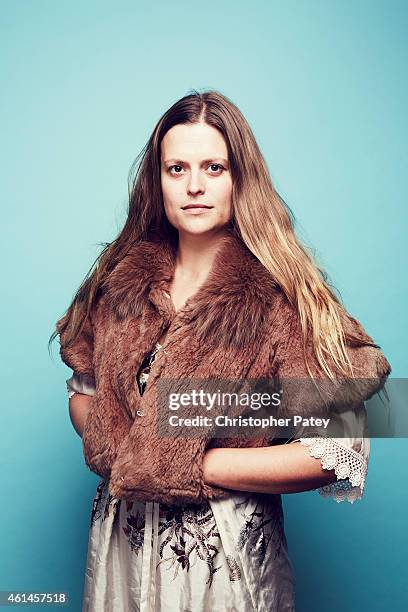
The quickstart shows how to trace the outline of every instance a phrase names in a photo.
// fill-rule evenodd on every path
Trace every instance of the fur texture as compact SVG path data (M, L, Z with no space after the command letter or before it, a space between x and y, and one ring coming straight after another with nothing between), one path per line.
M207 448L213 446L264 446L275 443L270 439L218 438L209 434L188 438L183 430L175 437L165 437L159 432L170 415L160 386L167 381L172 392L182 392L191 389L191 380L209 380L216 388L217 380L242 381L250 379L277 377L284 382L293 379L304 380L309 378L303 359L299 317L267 270L236 236L231 233L225 237L206 281L177 313L168 294L175 267L176 244L156 235L132 247L106 280L92 316L72 346L66 346L63 319L57 322L61 343L60 354L64 362L75 371L95 375L96 389L83 433L83 446L85 461L91 470L110 481L109 490L114 497L164 502L169 504L200 503L203 499L224 497L229 490L205 484L202 472L203 457ZM323 390L324 400L363 401L381 389L391 369L387 360L359 323L344 311L344 321L360 338L363 346L348 346L349 355L361 378L351 386L343 379ZM283 385L286 390L286 408L300 414L314 412L326 403L320 397L302 393L302 389ZM135 376L143 359L168 326L169 330L164 347L156 356L143 397L139 395ZM326 382L310 349L308 353L314 375Z

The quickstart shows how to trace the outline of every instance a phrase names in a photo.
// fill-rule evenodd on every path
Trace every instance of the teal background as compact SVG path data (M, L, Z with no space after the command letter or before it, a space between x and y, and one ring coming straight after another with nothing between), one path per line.
M2 204L2 423L3 427L0 590L70 591L71 610L80 610L91 506L98 479L83 462L81 441L70 424L65 382L71 372L59 359L56 340L52 360L47 351L47 339L100 250L99 243L112 240L125 220L128 170L162 112L191 89L217 88L233 100L248 119L267 161L274 184L296 215L298 235L312 247L351 312L382 347L397 377L407 377L406 273L407 81L407 2L370 0L273 2L269 1L199 3L70 1L0 1L1 141L0 163ZM297 583L297 611L332 612L403 610L406 604L407 494L406 482L407 439L373 440L365 498L352 504L323 499L316 491L284 496L286 531Z

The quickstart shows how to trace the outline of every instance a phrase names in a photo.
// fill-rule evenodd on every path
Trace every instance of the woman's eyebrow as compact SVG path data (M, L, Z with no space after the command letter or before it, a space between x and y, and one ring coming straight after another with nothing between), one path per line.
M225 164L225 165L229 164L227 160L221 157L213 157L215 158L210 158L202 160L201 164L209 163L210 162L219 161ZM171 162L172 163L189 165L188 162L180 159L168 159L163 162L167 164Z

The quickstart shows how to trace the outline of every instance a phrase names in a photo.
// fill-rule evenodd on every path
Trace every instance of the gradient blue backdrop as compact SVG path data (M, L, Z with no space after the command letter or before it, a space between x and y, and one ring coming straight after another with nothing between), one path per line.
M49 335L99 251L98 243L113 240L124 221L128 171L161 114L191 88L216 88L233 100L247 117L267 161L276 188L295 212L299 236L316 249L316 255L340 291L346 306L380 344L393 367L393 376L407 376L406 273L407 82L406 77L408 3L401 1L224 1L201 3L74 1L4 1L0 2L1 135L2 255L2 423L3 427L1 527L2 564L0 589L69 590L72 610L80 610L91 505L98 479L84 464L81 443L69 420L65 380L72 372L59 361L57 341L51 360L46 349ZM403 610L406 603L403 582L407 570L406 485L407 440L374 440L364 500L351 504L322 499L316 491L284 496L287 536L297 581L297 611L324 612Z

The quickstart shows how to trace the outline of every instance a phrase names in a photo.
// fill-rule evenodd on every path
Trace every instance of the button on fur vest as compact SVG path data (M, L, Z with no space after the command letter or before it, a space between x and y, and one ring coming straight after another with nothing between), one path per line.
M116 497L174 504L195 503L228 495L229 490L206 484L203 479L203 457L207 448L214 446L266 446L275 442L269 439L160 437L157 432L156 382L162 378L176 380L191 378L253 379L275 377L309 378L303 357L302 336L299 317L267 270L238 237L229 232L223 239L207 280L177 313L168 294L174 270L177 247L172 239L152 233L147 239L133 245L105 280L91 313L78 337L68 346L66 342L66 315L57 322L62 360L77 373L95 377L96 390L92 398L83 433L83 450L86 463L93 472L109 480L109 491ZM360 339L360 343L349 343L347 348L352 364L363 381L354 391L354 400L365 400L381 389L391 369L387 360L360 324L344 310L343 324ZM146 354L150 352L166 328L170 328L163 348L156 354L144 394L140 396L136 380L136 374ZM314 377L324 377L310 346L307 355ZM297 415L306 409L303 396L293 396Z

